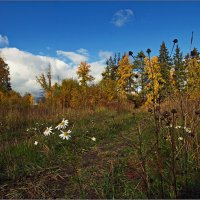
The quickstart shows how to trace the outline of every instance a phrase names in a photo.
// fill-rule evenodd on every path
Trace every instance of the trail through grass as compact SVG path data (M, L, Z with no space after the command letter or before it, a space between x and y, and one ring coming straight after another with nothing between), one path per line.
M81 119L71 117L70 122L74 124L74 128L72 134L72 138L68 141L63 141L58 137L54 135L50 138L42 136L42 131L44 126L38 126L36 130L25 131L31 127L26 127L23 133L20 135L21 130L13 132L7 132L7 137L2 136L5 142L1 147L2 148L0 161L1 171L0 196L3 198L130 198L134 196L134 191L133 184L128 183L132 180L130 173L127 170L127 164L133 148L128 140L134 140L134 136L132 130L138 118L134 116L129 112L118 113L114 111L100 111ZM34 142L36 138L41 141L35 147ZM96 137L96 142L92 141L90 137Z

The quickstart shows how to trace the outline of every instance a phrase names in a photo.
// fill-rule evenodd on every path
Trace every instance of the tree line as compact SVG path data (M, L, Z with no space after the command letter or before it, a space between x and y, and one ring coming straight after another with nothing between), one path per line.
M78 80L72 79L63 79L60 84L59 82L52 84L52 77L51 68L50 64L47 73L36 76L36 79L44 91L45 97L41 104L47 104L55 107L70 108L78 108L87 107L94 108L97 106L101 106L118 105L122 103L130 103L138 107L142 105L152 106L153 99L160 103L164 101L169 96L186 93L192 95L194 98L199 96L200 90L200 62L198 49L196 47L189 53L184 56L178 44L178 40L174 40L175 49L172 56L170 55L165 43L163 41L160 47L158 56L152 56L149 48L146 52L141 51L135 55L132 51L125 53L121 56L120 53L116 54L108 59L105 64L106 66L102 74L102 78L98 83L94 83L94 78L91 74L90 65L86 62L81 62L77 70ZM29 104L33 104L33 95L27 93L26 95L22 97L16 92L11 89L9 72L9 68L2 58L0 58L0 99L1 103L5 98L18 98Z

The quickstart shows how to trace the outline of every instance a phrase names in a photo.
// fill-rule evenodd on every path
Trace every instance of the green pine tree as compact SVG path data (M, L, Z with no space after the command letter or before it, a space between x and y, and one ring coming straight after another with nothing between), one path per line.
M186 81L186 76L185 65L184 65L182 52L181 52L179 47L177 45L173 59L174 69L174 77L176 89L178 89L178 91L182 91L185 87Z
M134 63L134 68L136 83L137 83L136 88L139 88L136 90L139 90L143 97L144 99L145 90L146 89L144 89L148 79L146 73L145 75L144 65L145 65L144 61L145 55L143 51L140 51L135 58Z
M171 60L169 56L169 53L167 48L164 42L163 41L160 47L159 53L158 60L160 66L160 70L162 77L164 81L162 84L163 84L163 85L162 89L163 88L161 92L161 98L164 98L170 90L169 85L170 87L170 74Z
M116 55L116 53L113 59L111 55L110 57L106 62L106 67L103 73L102 74L102 75L103 78L101 79L106 80L108 79L113 80L117 80L117 76L118 62L120 60L120 56L118 53L118 58Z
M10 75L9 68L8 64L4 62L4 61L0 56L0 91L5 92L12 90L10 80Z

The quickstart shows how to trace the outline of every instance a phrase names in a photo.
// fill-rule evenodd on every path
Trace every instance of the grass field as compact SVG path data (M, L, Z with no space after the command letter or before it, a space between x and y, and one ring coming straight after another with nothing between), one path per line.
M62 198L106 198L119 197L131 197L134 191L130 186L128 177L125 176L125 165L122 161L128 161L128 155L132 152L132 148L128 140L134 136L132 130L133 126L136 122L135 118L132 114L127 112L119 113L112 111L100 110L95 112L75 113L69 112L61 117L50 119L49 122L36 120L27 126L8 128L6 134L1 134L1 155L0 162L1 170L0 174L1 180L0 192L2 198L54 198L58 197ZM56 134L44 137L43 132L46 126L56 125L64 116L70 122L69 126L73 126L70 140L63 140ZM122 187L120 193L114 191L118 188L111 188L111 181L122 181L112 187ZM114 180L113 173L117 173L118 180ZM34 145L34 141L38 141L38 145ZM90 138L95 137L96 142ZM82 115L80 119L78 115Z
M0 161L0 197L3 198L68 198L107 199L118 198L160 198L164 195L165 198L174 198L173 186L171 183L171 169L169 148L170 143L165 140L161 145L162 162L164 166L162 170L164 182L164 194L161 194L159 178L157 171L157 161L156 163L154 128L150 113L140 111L115 111L102 108L94 111L79 111L69 110L58 115L54 114L37 115L33 113L25 118L23 122L19 112L16 118L11 120L9 117L15 118L8 113L1 124L1 141L0 148L1 152ZM181 155L182 141L177 141L178 150L176 160L177 169L176 173L178 192L180 198L187 197L188 193L194 197L199 197L198 180L198 165L194 166L196 159L190 154L188 154L188 170L187 174L188 180L187 192L185 193L184 184L183 157ZM72 131L69 140L64 140L59 136L60 132L54 128L61 122L63 118L69 120L68 128ZM52 134L45 136L43 133L46 128L51 126L53 129Z

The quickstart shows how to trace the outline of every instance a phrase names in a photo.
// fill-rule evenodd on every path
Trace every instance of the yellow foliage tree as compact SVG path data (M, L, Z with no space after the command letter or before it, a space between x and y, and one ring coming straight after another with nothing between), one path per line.
M158 57L152 57L151 62L146 56L144 60L145 62L145 73L147 74L148 78L148 82L145 88L147 91L147 98L146 105L151 107L152 103L157 104L158 102L158 98L160 97L160 93L163 87L164 80L162 77L159 64L158 61Z
M34 103L34 96L31 94L30 93L26 93L23 97L23 100L24 104L29 105L33 105Z
M74 90L78 90L79 86L80 87L77 81L72 79L64 79L62 82L61 88L61 92L62 104L65 108L70 107L71 103L71 101L73 97Z
M130 63L128 55L125 55L119 62L119 66L117 71L118 77L119 77L117 81L117 85L119 93L120 98L122 99L126 99L126 95L128 91L129 94L132 90L133 78L133 64Z
M94 77L89 74L90 72L90 68L91 66L86 62L81 62L78 68L77 73L78 77L80 80L80 84L85 87L86 85L87 87L88 82L92 81L93 79L94 81Z
M115 80L107 79L103 80L100 83L101 93L104 95L102 95L103 97L102 98L109 102L114 101L112 100L117 99L117 85Z
M195 96L197 95L195 94L200 94L200 62L196 59L198 58L191 58L188 63L187 68L186 66L187 78L187 83L188 91Z
M169 81L170 85L169 85L172 90L171 89L171 94L172 92L176 93L177 91L176 85L175 74L175 69L173 68L171 68L169 72Z

